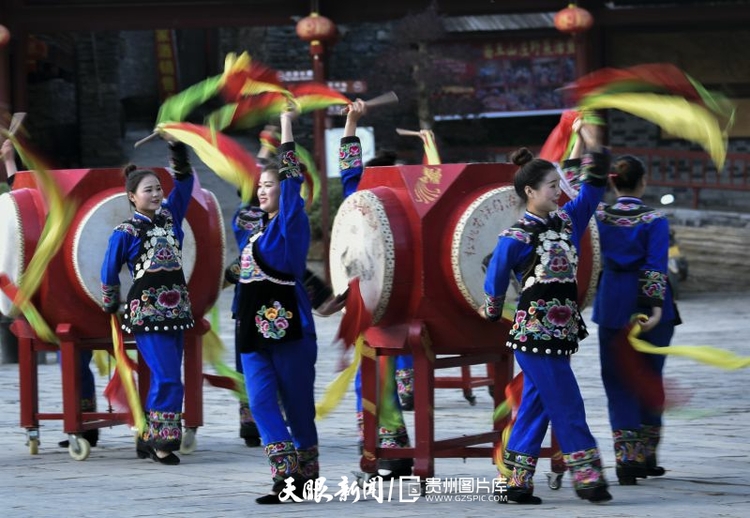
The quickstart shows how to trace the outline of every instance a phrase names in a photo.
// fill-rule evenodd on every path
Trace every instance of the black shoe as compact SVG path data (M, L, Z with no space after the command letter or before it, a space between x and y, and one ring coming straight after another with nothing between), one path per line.
M239 435L245 442L246 446L251 447L257 447L261 445L261 440L259 431L255 422L249 421L251 422L241 423L240 426L240 430Z
M412 476L413 459L379 459L377 465L377 475L382 477L385 480L397 479L400 477Z
M612 500L612 495L608 491L606 485L600 485L591 488L579 489L576 490L577 495L582 499L588 500L593 503L601 503L606 502Z
M256 499L256 503L262 505L272 505L288 503L298 503L294 498L290 497L282 501L279 496L286 486L286 480L282 480L274 483L274 484L270 493L257 498ZM304 486L307 479L298 474L294 474L294 489L293 493L299 500L303 500Z
M99 429L93 429L91 430L87 430L82 433L82 438L86 439L89 443L91 447L95 447L97 445L99 437ZM62 448L69 448L70 443L68 439L58 442L58 446Z
M139 459L146 459L151 457L153 449L144 441L140 438L138 438L136 444L136 454Z
M648 476L662 476L664 475L666 471L663 467L659 466L650 466L646 468L646 472Z
M637 478L647 478L648 474L648 470L645 464L621 464L616 467L616 474L618 479L619 485L628 486L637 485Z
M151 458L156 462L166 465L176 465L180 464L180 458L172 452L169 452L167 456L161 457L156 452L152 447L151 452Z

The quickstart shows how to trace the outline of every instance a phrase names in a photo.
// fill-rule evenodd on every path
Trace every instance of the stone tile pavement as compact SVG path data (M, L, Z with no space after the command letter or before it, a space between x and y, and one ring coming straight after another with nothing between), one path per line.
M256 505L253 499L268 490L268 469L262 448L247 448L238 436L237 403L228 392L208 386L204 390L204 426L197 431L198 449L175 468L135 458L132 435L126 425L103 429L100 441L86 461L75 461L56 442L63 438L61 421L43 421L39 454L30 456L19 420L18 366L0 365L0 512L3 517L132 517L157 513L162 516L221 517L278 515L282 511L292 516L325 516L353 513L359 516L416 516L439 515L471 516L520 510L515 505L501 506L488 500L428 502L423 496L414 503L394 501L379 503L371 498L354 503L352 495L343 501L265 507ZM666 375L670 387L683 403L667 413L660 463L668 469L666 476L642 481L635 487L612 486L613 502L601 506L577 499L566 476L559 491L548 488L543 472L549 470L549 460L541 459L536 491L545 504L522 510L540 516L706 516L745 517L750 509L750 450L747 439L750 426L750 370L724 371L675 357L667 360ZM748 294L701 294L679 301L685 323L677 329L673 344L714 344L743 354L750 324L736 317L750 301ZM332 495L338 484L358 468L353 390L330 416L319 422L322 473ZM614 460L606 415L606 403L599 375L597 344L590 336L572 360L586 401L590 426L601 447L610 481L614 480ZM492 410L491 398L484 388L476 389L476 406L469 406L459 389L440 389L436 395L436 437L443 438L487 429ZM336 351L331 344L339 318L317 319L319 338L317 397L335 375ZM496 473L489 459L436 459L436 478L490 479ZM48 354L49 363L39 366L41 410L53 411L61 409L60 373L53 354ZM219 302L222 316L219 332L228 348L232 346L228 314L229 292L224 292ZM96 381L99 394L107 381L101 377ZM408 413L408 426L413 433L413 413ZM107 407L100 395L99 408ZM225 359L231 362L231 349Z

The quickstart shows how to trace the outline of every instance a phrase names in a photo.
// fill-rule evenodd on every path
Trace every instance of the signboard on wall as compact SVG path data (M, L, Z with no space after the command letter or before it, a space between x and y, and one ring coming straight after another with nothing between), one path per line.
M559 113L565 108L559 89L575 79L576 67L575 44L571 38L559 37L532 39L500 39L469 45L471 55L466 59L450 60L446 67L456 79L456 84L443 89L449 95L469 95L479 102L482 112L473 116L494 117Z

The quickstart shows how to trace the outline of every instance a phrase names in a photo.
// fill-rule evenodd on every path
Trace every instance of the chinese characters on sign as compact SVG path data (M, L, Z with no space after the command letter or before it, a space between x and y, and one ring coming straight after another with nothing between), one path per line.
M527 112L555 110L563 110L564 104L559 89L575 79L576 61L576 50L574 41L569 38L550 37L533 40L507 39L491 40L471 45L466 57L445 60L444 67L453 77L452 85L443 87L443 94L471 97L480 102L483 113Z

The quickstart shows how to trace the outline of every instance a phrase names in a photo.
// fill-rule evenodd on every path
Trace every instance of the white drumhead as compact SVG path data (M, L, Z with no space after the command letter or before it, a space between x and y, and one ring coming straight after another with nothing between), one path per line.
M486 270L497 242L499 233L511 226L520 218L523 212L523 206L513 187L507 186L491 190L481 195L469 205L461 215L454 229L451 250L451 263L454 280L459 290L468 304L477 311L484 302L484 285ZM512 278L506 296L506 303L515 304L521 288Z
M23 226L20 211L15 199L11 193L3 193L0 197L0 272L6 274L13 283L17 285L23 272L24 258L24 241ZM12 307L11 300L0 291L0 311L5 315L10 315Z
M120 193L103 199L92 208L81 220L75 234L72 253L75 272L79 283L84 289L85 293L97 304L101 304L101 268L110 237L115 227L127 219L130 213L129 204L125 193ZM182 253L183 269L188 282L194 269L196 258L196 247L194 234L186 218L183 223L184 236ZM132 285L132 280L126 265L120 273L121 291L121 297L125 297Z
M362 296L366 306L373 314L374 323L378 322L386 311L393 287L395 264L394 238L386 210L381 200L373 192L365 190L356 192L346 198L338 210L333 224L329 256L332 285L335 293L339 294L345 291L351 278L359 277Z

